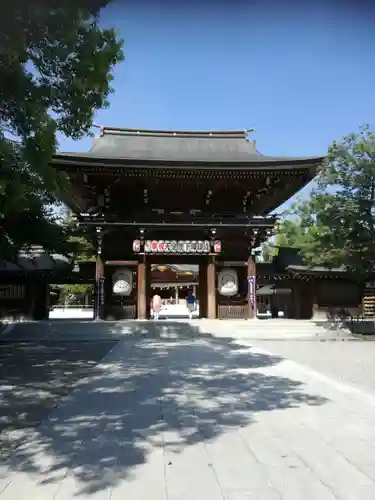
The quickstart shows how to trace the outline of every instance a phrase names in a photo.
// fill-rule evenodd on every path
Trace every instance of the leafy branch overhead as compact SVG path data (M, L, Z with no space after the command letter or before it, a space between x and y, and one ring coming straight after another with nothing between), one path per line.
M42 244L39 233L45 228L45 242L53 246L59 245L59 238L54 238L59 231L49 207L58 200L61 190L66 189L66 180L47 164L57 149L56 132L71 138L78 139L90 133L96 111L107 106L111 89L112 73L114 66L123 60L122 41L117 38L114 29L102 29L99 25L100 10L107 5L108 1L84 0L39 0L29 3L19 0L14 0L3 10L0 22L0 61L1 67L0 94L0 224L2 228L0 252L10 251L21 245Z
M67 245L74 261L81 261L92 262L96 260L96 251L94 245L94 235L91 235L92 237L90 241L90 234L81 227L78 224L74 216L72 216L67 210L60 219L60 224L66 236Z
M81 261L92 262L96 260L96 251L94 247L94 234L91 241L90 238L90 234L86 232L78 225L76 219L67 209L62 215L60 223L67 237L67 247L75 263L76 262ZM64 284L61 290L60 299L64 299L64 301L80 301L85 295L89 296L93 294L93 284L75 283L77 284Z
M327 161L319 173L316 186L309 200L296 204L291 211L292 218L283 222L280 227L278 244L293 246L301 249L301 253L307 263L313 265L323 265L331 267L344 266L359 277L374 270L375 253L375 133L366 125L357 132L346 136L342 141L334 142L329 149Z

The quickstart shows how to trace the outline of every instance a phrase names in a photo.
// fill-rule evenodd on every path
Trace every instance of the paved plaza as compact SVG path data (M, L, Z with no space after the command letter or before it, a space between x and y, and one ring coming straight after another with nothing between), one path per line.
M194 320L190 321L101 323L72 321L58 321L19 325L2 337L1 407L0 416L2 445L5 450L0 472L0 500L69 500L74 499L117 500L218 500L375 500L375 372L375 342L322 342L314 335L301 334L301 339L270 340L283 333L276 322L272 327L250 322ZM269 339L263 329L268 328Z

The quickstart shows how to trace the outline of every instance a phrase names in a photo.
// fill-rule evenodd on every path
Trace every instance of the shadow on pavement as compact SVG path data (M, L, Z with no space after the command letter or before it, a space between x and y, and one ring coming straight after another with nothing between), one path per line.
M82 323L80 327L74 326L83 338L90 339L87 354L68 354L64 349L75 351L80 348L73 343L56 353L58 367L69 366L56 373L72 371L70 359L78 359L87 377L78 382L79 375L74 377L76 389L36 430L32 437L20 444L10 463L13 470L18 470L38 475L35 480L44 483L59 482L69 468L79 485L76 495L83 494L89 495L112 486L132 476L134 469L147 462L149 453L156 448L163 446L175 454L183 451L187 446L213 439L230 428L237 428L255 421L257 413L308 405L321 405L327 400L307 393L302 383L286 378L268 374L264 370L279 363L282 357L255 352L231 338L220 338L201 332L199 328L188 322L128 322L113 324ZM87 372L86 367L105 354L119 337L123 338L104 362ZM41 373L53 380L53 361L42 361ZM64 324L54 338L71 338L73 334ZM34 366L21 375L26 379L38 370ZM7 404L17 406L17 394ZM21 373L22 356L15 359ZM58 376L54 379L63 384L63 379ZM25 397L21 397L22 405L26 405ZM30 402L35 398L30 391ZM103 339L111 339L107 345ZM46 468L46 456L50 464ZM7 377L3 373L3 384ZM37 391L37 386L29 390Z
M24 323L16 325L10 333L0 337L0 461L7 458L13 446L21 440L50 413L61 397L69 393L78 381L89 374L92 369L117 343L122 335L107 331L102 325L91 323L67 322L63 321L58 324L57 322Z

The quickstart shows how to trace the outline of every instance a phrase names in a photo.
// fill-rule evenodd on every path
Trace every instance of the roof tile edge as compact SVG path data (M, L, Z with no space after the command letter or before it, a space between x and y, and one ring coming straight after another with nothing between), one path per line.
M176 136L181 137L191 137L214 138L234 138L247 139L249 133L254 129L238 130L164 130L142 129L130 128L110 127L106 126L101 128L100 132L100 136L111 135L140 136L159 137L172 137Z

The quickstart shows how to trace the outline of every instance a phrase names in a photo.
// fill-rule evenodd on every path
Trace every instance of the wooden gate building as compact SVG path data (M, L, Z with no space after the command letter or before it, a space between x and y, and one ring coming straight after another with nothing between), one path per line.
M252 318L255 310L256 271L253 250L273 232L277 219L269 214L314 178L322 157L295 158L291 157L268 157L257 152L255 141L248 139L248 131L187 131L141 130L104 127L88 153L59 153L54 156L52 164L68 175L71 183L68 204L76 212L80 222L96 235L97 245L96 279L97 287L96 316L103 318L107 317L144 319L149 317L151 292L151 266L157 264L199 264L199 279L198 296L201 316L209 318Z

